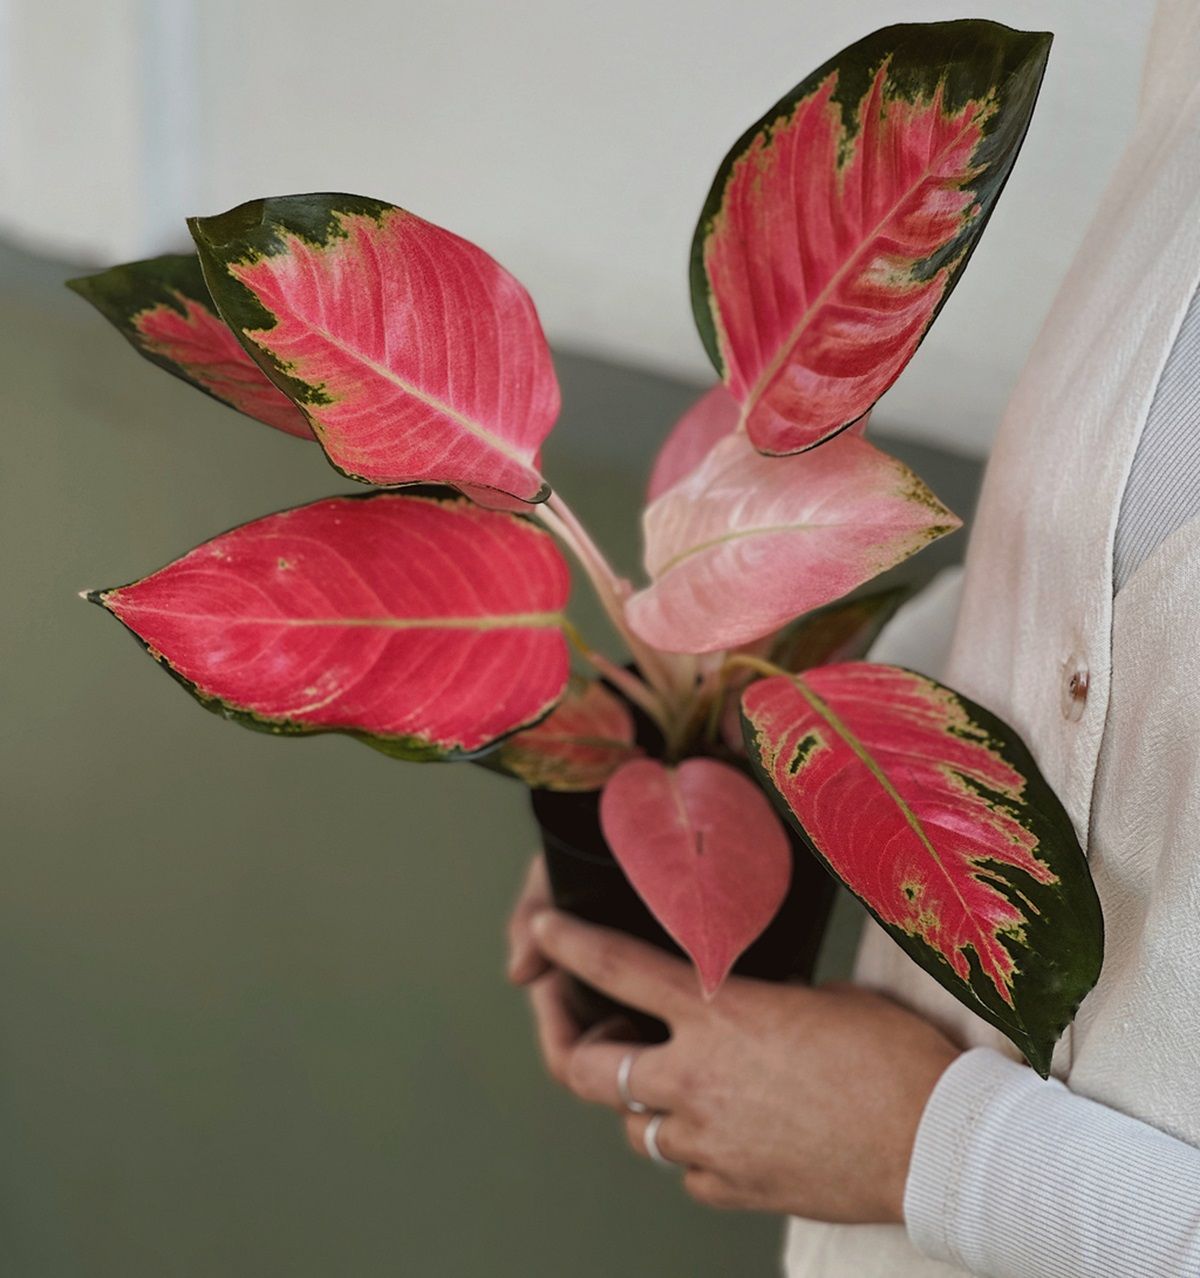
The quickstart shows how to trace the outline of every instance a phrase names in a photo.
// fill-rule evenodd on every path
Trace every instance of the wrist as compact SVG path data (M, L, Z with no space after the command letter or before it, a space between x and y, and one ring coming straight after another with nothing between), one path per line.
M885 1200L885 1223L906 1225L906 1201L909 1181L919 1134L923 1120L939 1084L949 1070L963 1055L962 1051L947 1044L944 1050L930 1053L915 1071L907 1092L910 1101L898 1110L902 1117L896 1143L897 1155L894 1174L888 1178L888 1190Z

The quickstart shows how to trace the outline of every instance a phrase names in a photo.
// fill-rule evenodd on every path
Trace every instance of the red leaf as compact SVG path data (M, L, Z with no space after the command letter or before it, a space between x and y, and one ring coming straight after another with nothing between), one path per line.
M851 46L797 86L740 139L721 165L700 219L693 246L692 291L698 326L714 364L740 406L752 442L763 452L783 455L816 446L862 415L901 373L949 293L979 237L1018 153L1036 99L1051 38L977 21L888 27Z
M918 962L983 1017L999 1025L1044 1073L1054 1042L1098 974L1102 941L1099 906L1071 823L1015 732L980 707L930 679L896 667L852 663L822 667L794 677L772 677L752 684L741 696L746 746L765 783L779 795L807 843Z
M646 499L648 504L695 470L716 444L736 429L740 411L737 403L723 384L717 384L692 404L672 429L656 457L649 481Z
M623 871L663 927L694 961L706 996L714 995L740 954L760 935L778 911L790 884L791 852L788 837L764 795L746 775L725 764L706 758L689 758L673 769L651 759L629 762L614 775L603 791L600 808L603 833Z
M741 432L719 442L697 469L655 501L644 514L645 565L653 584L628 601L626 613L631 628L649 644L669 652L704 653L742 645L774 631L798 615L836 599L961 525L908 468L849 432L823 449L784 459L763 458Z
M551 360L533 304L519 283L478 247L395 206L354 196L310 195L256 201L215 217L190 222L213 297L223 317L270 378L304 410L332 463L347 476L380 485L430 482L491 488L528 502L543 500L548 491L533 461L559 412L559 394Z
M433 758L472 754L545 715L562 694L568 675L568 653L560 627L569 584L566 564L550 537L524 518L480 509L464 499L442 500L406 494L375 494L367 498L332 498L256 520L206 542L177 561L136 583L92 596L134 632L148 650L206 705L252 727L283 733L347 731L399 757Z
M520 778L527 786L558 791L589 791L599 789L620 766L642 753L635 743L635 724L627 704L597 681L573 680L565 698L546 719L508 739L499 750L485 759L486 764Z
M311 440L314 436L303 413L270 381L215 312L196 255L172 255L121 265L96 275L68 281L68 286L95 306L139 352L154 363L238 411L289 434Z

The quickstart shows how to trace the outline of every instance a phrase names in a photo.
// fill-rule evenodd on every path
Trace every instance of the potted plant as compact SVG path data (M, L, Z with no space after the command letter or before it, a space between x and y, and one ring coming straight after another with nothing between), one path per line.
M1098 974L1103 940L1099 907L1072 825L1015 733L987 711L929 678L861 660L899 593L851 593L960 523L913 473L863 437L867 413L908 362L965 268L1017 156L1037 97L1051 38L980 21L892 26L855 43L807 77L738 140L718 170L693 238L690 287L699 334L721 380L671 431L653 468L644 520L646 583L623 581L540 468L540 449L560 410L553 365L532 301L520 284L478 247L391 204L346 194L272 197L189 222L197 253L123 265L70 285L110 318L143 356L258 421L319 445L337 471L371 488L269 515L216 537L133 584L91 593L202 706L238 723L282 736L341 731L400 760L479 760L530 785L561 903L684 949L711 995L740 957L756 975L783 977L809 970L835 875L920 965L1014 1041L1044 1074L1054 1042ZM597 651L565 617L570 575L560 545L578 560L628 649L628 665Z

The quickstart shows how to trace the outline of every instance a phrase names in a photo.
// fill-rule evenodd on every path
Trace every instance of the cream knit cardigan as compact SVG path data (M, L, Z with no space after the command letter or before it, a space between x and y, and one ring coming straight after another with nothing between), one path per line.
M1200 519L1173 532L1139 568L1114 600L1112 560L1116 521L1126 479L1162 368L1200 277L1200 0L1163 0L1152 33L1138 123L1010 402L990 460L961 592L945 587L898 619L877 658L902 661L905 649L925 654L937 648L939 628L957 618L944 680L1006 719L1021 733L1066 807L1086 848L1106 918L1106 955L1101 979L1056 1050L1053 1072L1075 1093L1200 1147ZM852 1227L793 1220L786 1250L789 1278L938 1278L966 1271L923 1257L900 1226ZM858 976L946 1027L962 1043L1012 1051L998 1035L926 976L873 924L860 949Z

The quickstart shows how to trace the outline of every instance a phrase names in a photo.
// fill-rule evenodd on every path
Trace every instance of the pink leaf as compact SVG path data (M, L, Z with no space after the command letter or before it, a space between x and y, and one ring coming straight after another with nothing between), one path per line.
M694 402L673 427L655 459L649 482L646 501L651 502L697 468L716 443L734 431L738 425L739 407L724 385L719 383Z
M852 662L754 682L741 696L747 749L765 783L781 797L804 839L919 964L1021 1046L1044 1074L1054 1041L1098 975L1102 938L1099 908L1071 822L1016 734L987 711L932 680L900 668Z
M263 373L215 311L196 255L166 255L118 266L95 275L68 281L69 287L94 305L142 355L162 368L244 414L293 436L314 439L305 416Z
M635 595L626 606L630 626L647 643L670 652L705 653L744 644L770 633L802 613L831 602L961 525L909 469L849 432L821 449L786 459L763 458L740 432L718 443L697 469L654 502L644 514L645 565L653 584Z
M191 379L215 397L247 415L294 436L312 439L313 433L303 413L267 379L220 318L201 303L181 298L178 309L165 304L142 311L133 321L146 349L187 369Z
M486 764L516 776L528 786L559 791L589 791L599 789L620 766L642 753L635 743L635 723L627 704L597 681L573 680L565 697L546 719L508 739L499 750L485 759Z
M534 461L559 412L559 394L548 349L532 301L518 282L477 246L394 206L354 196L314 195L255 201L216 217L191 220L211 293L225 320L269 377L303 409L332 463L347 476L385 486L429 482L494 489L527 502L543 500L548 491Z
M762 792L746 775L719 761L691 757L673 769L650 759L630 761L610 779L602 794L600 809L603 833L627 877L659 922L695 963L706 996L715 994L736 960L770 923L787 893L791 872L791 851L788 836Z
M376 494L366 498L334 497L253 521L205 543L168 566L134 584L89 596L113 613L203 704L247 725L281 733L345 731L400 757L431 758L472 754L547 714L568 682L568 655L560 624L570 582L565 562L550 537L526 519L481 509L464 499L440 500L408 494Z
M795 88L741 138L720 167L697 227L692 256L692 294L697 323L711 358L739 405L752 442L763 452L787 455L819 444L862 415L900 374L950 292L982 231L1019 151L1041 81L1051 38L977 21L888 27L849 47Z

